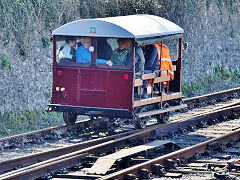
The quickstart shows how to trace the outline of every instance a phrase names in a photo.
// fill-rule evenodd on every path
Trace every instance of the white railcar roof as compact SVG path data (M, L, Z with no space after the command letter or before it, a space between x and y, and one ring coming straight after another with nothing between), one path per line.
M132 38L136 40L154 38L171 35L180 34L184 32L182 28L170 21L160 17L152 15L144 14L138 14L140 15L135 15L112 17L92 19L84 19L71 22L60 27L53 31L53 35L79 36L105 37L122 38Z

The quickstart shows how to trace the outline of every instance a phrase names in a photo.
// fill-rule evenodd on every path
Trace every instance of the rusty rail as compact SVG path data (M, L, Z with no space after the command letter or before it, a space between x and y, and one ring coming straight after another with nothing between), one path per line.
M182 102L189 105L192 104L199 104L199 103L215 101L220 99L223 98L231 97L236 98L240 95L240 86L239 88L235 88L226 90L213 93L203 95L190 98L182 100L184 101Z
M64 125L58 126L56 126L39 130L25 133L11 136L2 138L0 138L0 148L3 149L9 146L22 145L25 143L33 142L34 141L39 139L39 138L43 139L45 138L49 138L49 136L53 136L56 135L56 136L60 135L64 133L73 131L74 129L78 129L83 127L85 123L89 121L89 119L87 119L76 123L75 125L71 126Z
M123 133L106 137L96 139L88 141L82 142L72 145L64 147L53 149L55 150L46 151L32 154L21 157L13 158L5 161L1 161L0 164L0 172L4 172L5 171L10 170L16 167L22 167L26 166L39 162L53 158L69 153L83 149L99 144L109 141L121 138L122 137L130 135L140 131L141 130L134 130L132 131Z

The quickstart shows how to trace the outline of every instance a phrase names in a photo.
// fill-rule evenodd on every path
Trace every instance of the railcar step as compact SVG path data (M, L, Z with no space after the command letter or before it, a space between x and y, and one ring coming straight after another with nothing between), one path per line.
M111 167L115 162L117 160L134 154L151 149L170 143L172 143L171 141L161 140L157 140L141 145L126 149L123 149L117 152L99 158L95 163L88 171L89 174L105 174Z
M133 106L136 107L142 106L150 104L162 102L170 100L173 100L184 97L182 96L182 92L173 92L162 96L153 97L145 99L137 100L133 102Z
M183 104L181 105L175 106L164 109L154 110L142 113L140 113L136 114L136 117L139 118L150 116L163 113L177 110L182 109L187 107L187 104Z

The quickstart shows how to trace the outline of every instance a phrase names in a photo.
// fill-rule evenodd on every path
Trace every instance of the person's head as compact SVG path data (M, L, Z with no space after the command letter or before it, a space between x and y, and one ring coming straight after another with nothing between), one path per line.
M124 39L118 39L118 45L120 50L124 50L126 47Z
M142 50L145 52L147 51L150 46L148 45L144 45L146 44L142 45L141 46Z
M72 46L72 47L76 47L76 38L72 37L68 37L66 40L66 43Z
M125 42L127 48L130 48L132 45L132 40L130 39L126 39Z
M92 38L90 37L82 37L81 42L83 46L87 49L89 49L92 43Z
M131 42L132 44L131 39L119 38L118 41L119 48L120 50L124 50L126 48L130 48L131 46Z

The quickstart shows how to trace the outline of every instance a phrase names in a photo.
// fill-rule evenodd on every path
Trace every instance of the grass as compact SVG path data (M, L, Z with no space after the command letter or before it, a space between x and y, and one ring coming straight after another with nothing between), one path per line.
M235 88L233 87L238 87L240 83L240 72L236 71L227 70L221 67L217 67L216 66L214 75L210 75L205 77L199 81L198 82L190 83L184 83L182 86L182 91L185 98L187 98L191 97L208 93L220 91L226 89Z
M28 132L45 128L58 125L63 124L62 114L54 112L48 113L44 111L36 110L32 110L27 112L23 112L19 114L15 114L11 112L7 112L3 114L0 113L0 122L1 120L0 129L0 137L3 137Z
M0 137L5 137L24 133L33 131L50 127L55 126L57 126L65 124L62 115L62 113L56 112L47 112L40 110L28 110L30 111L19 113L20 114L15 114L11 112L7 112L2 114L0 112ZM85 116L79 115L77 121L85 119L87 119L87 116Z

